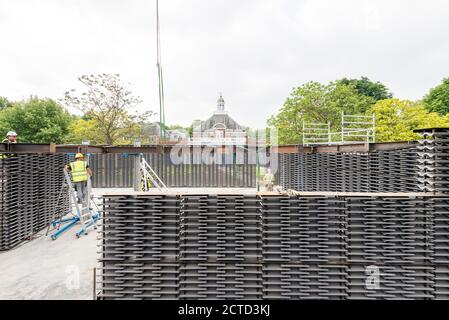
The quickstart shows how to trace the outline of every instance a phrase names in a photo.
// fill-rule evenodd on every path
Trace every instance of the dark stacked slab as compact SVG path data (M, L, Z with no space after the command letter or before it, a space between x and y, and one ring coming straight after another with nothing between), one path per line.
M428 194L411 194L322 195L318 194L303 196L279 195L162 195L158 196L140 195L105 196L101 251L101 272L99 276L100 299L371 299L449 299L449 197Z
M171 196L154 196L130 197L120 196L110 198L105 204L105 210L109 213L104 218L101 261L102 265L101 271L104 275L101 282L104 298L139 299L167 299L177 297L179 278L179 198Z
M435 235L432 231L434 227L432 219L435 208L429 205L428 200L422 197L352 197L346 199L348 226L347 234L349 273L349 298L357 299L361 298L410 299L425 298L434 298L434 289L432 288L434 263L434 252L432 248ZM378 289L371 290L366 286L367 274L370 269L377 272L380 280Z
M419 153L418 161L419 165L418 177L420 190L426 192L445 193L449 193L449 129L440 128L438 129L427 129L419 130L422 136L422 139L418 147Z
M38 155L24 154L14 155L10 154L5 158L0 159L0 187L1 193L0 210L0 250L8 250L19 244L37 232L48 226L54 215L58 215L68 210L68 196L58 203L58 195L63 183L63 166L68 162L68 157L64 155Z
M261 197L261 211L263 219L263 243L264 299L342 299L346 297L346 262L347 250L344 235L346 224L344 213L344 201L338 198L318 196L314 197L268 197Z
M418 192L418 164L419 154L416 148L398 150L367 153L348 154L344 153L311 153L279 154L279 174L280 185L285 189L290 189L298 191L317 192L321 191L326 192Z

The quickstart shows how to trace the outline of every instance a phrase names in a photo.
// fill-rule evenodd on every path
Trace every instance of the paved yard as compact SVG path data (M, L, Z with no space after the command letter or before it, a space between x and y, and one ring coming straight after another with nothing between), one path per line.
M74 233L79 227L75 227L54 241L49 237L45 237L45 231L40 233L37 238L11 251L0 253L0 299L93 299L93 269L96 265L97 253L97 233L94 229L86 236L76 239Z

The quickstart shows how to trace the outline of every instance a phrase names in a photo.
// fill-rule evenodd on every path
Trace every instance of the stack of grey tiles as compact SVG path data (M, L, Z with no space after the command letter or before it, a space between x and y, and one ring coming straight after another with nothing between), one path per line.
M179 299L260 299L262 292L262 267L261 263L262 253L262 223L257 198L238 195L220 195L216 196L202 195L188 195L181 198L180 215L180 234L179 238L180 254L179 260L181 264L180 270Z
M426 198L420 197L372 197L347 197L346 202L346 210L348 222L347 238L349 271L348 276L349 287L348 294L351 299L381 298L386 299L429 299L434 297L434 291L432 287L434 263L431 246L433 242L433 223L432 218L433 208L426 203ZM367 272L370 268L380 276L379 287L373 291L367 284Z
M344 235L345 230L344 201L331 197L285 197L261 196L261 211L263 219L263 237L264 299L343 299L347 298L346 283L347 270L346 261L347 250Z
M100 261L102 265L100 271L103 275L100 284L102 288L102 298L107 299L173 299L178 297L179 269L179 258L179 199L175 196L119 196L108 198L104 205L107 213L103 219L102 238L102 251Z
M419 153L418 165L419 187L421 191L438 194L445 194L449 193L449 128L435 128L429 129L416 130L423 136L418 147ZM436 298L441 299L449 299L449 268L447 267L449 262L449 219L446 212L449 204L449 198L441 196L433 199L431 204L434 209L433 215L434 225L434 240L432 246L434 254L435 271L434 269Z
M280 195L128 195L104 197L104 224L102 228L101 265L99 281L100 299L413 299L449 299L449 197L427 194L412 194L320 195L304 196Z
M431 248L433 252L434 274L434 281L433 285L435 292L435 299L449 299L449 216L448 212L449 204L449 197L445 196L439 196L441 197L430 198L427 204L433 208L431 217L433 224L432 228L433 240L431 244Z
M424 192L449 193L449 129L441 128L439 129L428 129L418 130L421 132L422 138L418 147L419 153L418 165L419 185L419 189Z
M21 243L37 232L48 226L54 216L61 215L68 210L68 195L62 198L58 204L58 195L63 183L63 168L69 158L64 155L10 154L9 156L0 160L0 187L1 191L0 208L0 250L9 250Z
M399 150L349 154L341 153L310 153L280 154L279 159L279 175L280 185L285 189L290 189L298 191L319 192L418 192L418 170L417 166L419 156L415 148L408 148Z

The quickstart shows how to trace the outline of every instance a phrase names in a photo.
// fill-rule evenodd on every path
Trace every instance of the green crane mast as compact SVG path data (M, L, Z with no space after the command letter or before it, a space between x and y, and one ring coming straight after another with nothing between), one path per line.
M157 27L156 25L157 39L157 59L158 81L159 108L160 122L160 141L163 141L164 145L166 142L166 137L165 114L165 103L164 90L163 75L162 62L161 45L160 28L159 5L159 0L156 0L156 21Z

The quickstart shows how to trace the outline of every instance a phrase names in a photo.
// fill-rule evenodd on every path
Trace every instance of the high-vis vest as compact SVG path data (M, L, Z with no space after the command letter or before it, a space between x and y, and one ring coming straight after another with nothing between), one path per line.
M6 159L14 157L12 154L0 154L0 159Z
M73 182L83 182L88 181L87 166L87 162L85 161L76 161L71 163L70 162L71 173Z
M263 181L266 183L273 182L274 180L274 175L270 173L268 173L264 176Z

